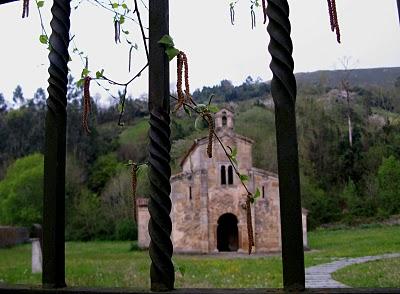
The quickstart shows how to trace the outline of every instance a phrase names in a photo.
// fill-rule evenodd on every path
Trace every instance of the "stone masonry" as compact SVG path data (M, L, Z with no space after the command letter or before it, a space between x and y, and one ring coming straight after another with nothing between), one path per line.
M230 251L247 252L248 244L246 218L246 211L242 208L246 198L246 193L223 150L215 139L213 143L213 158L208 158L206 151L208 140L206 137L195 141L184 157L181 163L183 171L171 177L171 192L172 208L171 215L173 227L171 236L175 252L196 253L209 253L221 251ZM261 195L252 207L253 226L255 235L255 252L259 253L276 252L281 250L279 188L277 175L273 173L253 167L252 156L253 140L234 133L234 113L225 108L215 114L215 128L217 133L224 145L237 150L238 167L241 173L249 176L248 187L253 193L258 187ZM150 240L147 228L149 216L145 199L138 199L138 213L139 247L147 248ZM306 216L307 211L303 209L303 243L307 248Z

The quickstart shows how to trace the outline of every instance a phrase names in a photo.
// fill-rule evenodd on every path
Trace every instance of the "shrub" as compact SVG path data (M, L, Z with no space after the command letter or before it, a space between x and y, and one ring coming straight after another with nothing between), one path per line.
M43 189L43 155L39 154L34 154L16 160L7 170L7 174L3 181L0 182L0 223L3 224L29 226L34 223L41 223L42 217Z
M379 193L379 198L380 206L385 212L389 214L393 214L400 213L400 161L396 160L394 156L390 156L389 158L385 158L380 166L378 171Z
M128 219L124 219L124 220L119 221L116 226L116 239L119 240L137 240L138 234L137 227L136 223L132 220Z

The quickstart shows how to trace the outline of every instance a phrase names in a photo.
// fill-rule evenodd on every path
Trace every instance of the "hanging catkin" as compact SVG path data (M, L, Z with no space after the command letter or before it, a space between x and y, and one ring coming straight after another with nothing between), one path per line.
M23 0L23 11L22 18L24 18L29 16L29 0Z
M328 5L328 9L329 13L331 30L336 32L337 42L340 43L341 43L341 38L340 29L338 21L337 11L336 4L336 0L327 0Z
M184 104L185 100L185 97L182 88L183 65L183 52L179 52L179 53L177 56L177 83L176 87L177 89L177 93L178 99L177 104L175 108L175 111L179 110Z
M267 13L266 6L267 8L266 0L262 0L262 4L263 14L264 19L263 24L266 24L267 18Z
M90 89L90 84L91 78L88 76L84 78L84 89L83 104L83 108L82 125L84 130L88 135L90 132L90 130L88 124L89 115L91 111Z
M207 154L209 158L212 158L212 150L213 144L212 146L214 131L214 121L212 115L208 112L207 112L203 114L203 116L206 120L208 124L208 141L207 150Z
M133 213L133 217L136 224L137 222L137 206L136 199L137 181L137 166L134 162L131 167L131 181L132 195Z
M249 243L247 244L249 245L248 250L249 255L250 255L252 251L252 247L256 244L254 244L253 229L252 221L251 208L251 200L250 195L248 195L246 201L246 207L247 223L248 239Z

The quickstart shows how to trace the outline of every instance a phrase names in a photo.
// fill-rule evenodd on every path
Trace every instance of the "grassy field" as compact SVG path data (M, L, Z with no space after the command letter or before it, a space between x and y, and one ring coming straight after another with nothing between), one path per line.
M392 259L386 259L359 264L352 265L337 271L333 275L334 279L351 286L356 287L368 287L372 288L387 287L400 288L400 258L394 258Z
M149 288L149 270L150 260L146 251L129 251L130 242L68 242L66 246L66 274L67 284L71 286L90 286L94 287L107 286L145 288ZM176 287L282 287L281 276L282 269L280 256L249 256L243 255L235 257L224 255L200 256L174 255L174 262L180 269L182 273L177 273ZM395 252L400 252L400 226L389 227L341 230L320 230L308 233L310 246L313 250L306 253L305 258L306 266L329 262L342 257L352 257ZM30 270L30 245L26 244L9 249L0 249L0 282L11 283L40 284L40 275L31 275ZM373 278L369 276L358 278L362 282L356 286L370 286L366 282ZM382 286L400 287L400 279L396 279L397 284L378 284ZM387 270L396 264L386 266ZM353 276L347 272L346 276ZM361 270L360 275L365 271Z
M137 122L132 126L127 127L120 135L120 144L128 144L133 141L137 140L139 138L144 138L147 134L149 127L148 119L142 119Z

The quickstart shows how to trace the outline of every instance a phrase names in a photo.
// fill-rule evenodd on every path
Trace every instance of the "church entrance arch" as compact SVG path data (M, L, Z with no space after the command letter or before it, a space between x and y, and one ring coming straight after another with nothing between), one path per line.
M238 221L237 217L233 214L229 213L225 213L219 217L218 221L217 232L217 247L218 251L222 251L226 252L237 251L239 247L238 228Z

